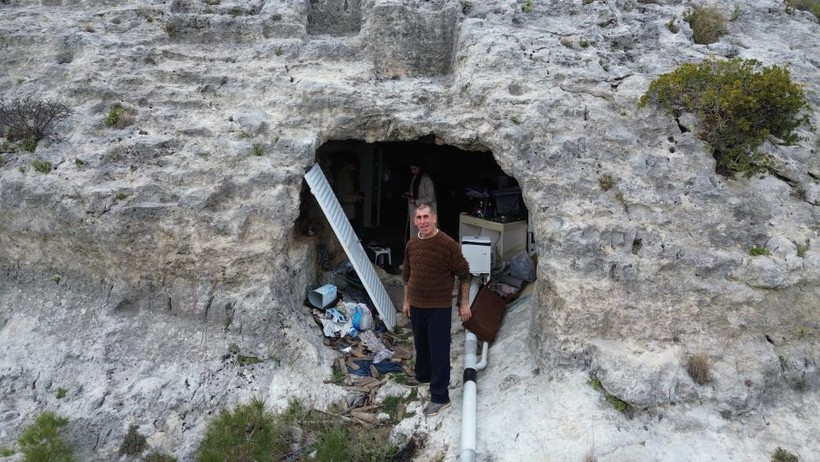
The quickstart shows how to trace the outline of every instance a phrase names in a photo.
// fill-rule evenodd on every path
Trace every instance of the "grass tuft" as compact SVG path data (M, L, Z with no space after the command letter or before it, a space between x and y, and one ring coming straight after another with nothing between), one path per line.
M34 152L38 144L38 140L32 137L28 137L20 140L20 145L24 151L29 152Z
M594 375L590 375L590 378L587 383L596 391L602 391L603 387L600 380Z
M38 159L32 162L32 167L37 171L41 173L47 174L52 171L53 167L51 163L43 160Z
M710 363L708 357L702 353L696 353L689 358L688 360L686 369L691 378L699 385L703 385L711 381L710 368Z
M390 416L392 422L396 422L398 417L399 408L401 403L401 399L397 396L387 396L384 400L382 404L382 410Z
M608 191L614 187L616 183L615 179L609 174L604 174L599 177L598 182L602 190Z
M787 8L791 8L803 11L807 11L811 13L820 20L820 0L785 0Z
M143 462L178 462L176 458L170 456L163 453L158 450L154 449L147 455L143 458Z
M106 125L116 128L121 129L133 123L134 119L121 104L113 104L110 108L105 120Z
M771 253L766 247L762 246L755 245L750 248L748 252L750 256L769 256L772 254Z
M778 447L772 456L771 461L774 462L798 462L798 457L788 451Z
M677 24L677 17L672 17L666 24L667 29L672 33L675 34L679 32L679 27Z
M119 455L126 455L135 456L140 454L147 449L147 442L146 437L138 432L138 427L135 425L130 425L126 435L119 449Z
M710 44L718 41L724 35L728 32L727 21L716 5L703 7L699 6L695 6L683 17L693 30L693 41L697 44Z

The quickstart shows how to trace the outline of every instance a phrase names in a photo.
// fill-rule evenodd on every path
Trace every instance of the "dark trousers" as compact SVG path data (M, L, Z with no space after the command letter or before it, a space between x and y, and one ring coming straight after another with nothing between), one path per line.
M445 403L449 401L448 389L450 378L451 308L417 308L411 306L411 319L416 355L415 369L416 377L420 382L430 382L431 401L435 403Z

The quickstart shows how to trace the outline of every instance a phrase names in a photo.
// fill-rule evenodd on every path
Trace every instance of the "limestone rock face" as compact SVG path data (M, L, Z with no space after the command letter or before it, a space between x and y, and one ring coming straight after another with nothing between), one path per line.
M534 1L531 12L508 0L282 0L42 0L0 1L0 98L29 97L60 100L74 110L33 153L2 148L0 167L0 444L10 440L33 413L51 408L83 422L71 436L86 461L115 455L130 422L157 421L144 430L153 445L190 459L211 414L260 394L278 407L295 395L321 407L344 395L331 387L311 387L329 376L332 357L301 306L305 287L316 281L317 240L298 236L303 173L314 163L317 148L327 140L402 141L433 135L437 143L491 152L501 167L520 182L534 228L538 254L537 308L527 340L544 368L590 368L608 392L638 407L709 399L736 415L773 399L781 388L816 394L820 295L820 158L816 133L804 126L795 146L768 142L762 148L776 159L775 175L728 179L715 173L715 162L697 136L697 119L636 107L652 79L686 62L737 56L786 67L806 88L813 126L820 124L820 26L808 12L788 13L781 0L744 1L726 36L714 45L693 45L684 1ZM686 357L701 352L712 361L713 382L697 386L686 373ZM104 122L112 105L120 104L133 122L119 129ZM239 366L230 344L264 361L251 367ZM54 170L44 175L30 167L35 157L52 163ZM729 18L737 2L716 2ZM609 191L598 186L604 174L615 180ZM765 247L770 255L751 256L752 246ZM676 17L677 33L667 26Z

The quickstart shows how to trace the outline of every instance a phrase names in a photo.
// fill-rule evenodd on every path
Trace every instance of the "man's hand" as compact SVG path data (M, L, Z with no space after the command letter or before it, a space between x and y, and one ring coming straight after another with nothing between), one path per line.
M459 315L463 323L467 321L471 318L472 314L469 305L463 304L462 304L459 310Z
M408 319L410 319L410 306L408 303L404 303L402 309L403 312Z

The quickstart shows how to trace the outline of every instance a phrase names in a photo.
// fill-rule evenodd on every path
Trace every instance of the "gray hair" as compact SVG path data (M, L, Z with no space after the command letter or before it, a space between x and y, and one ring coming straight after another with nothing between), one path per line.
M431 203L423 202L418 204L417 204L414 210L415 211L417 211L422 208L429 208L432 215L433 214L437 214L437 212L436 207Z

